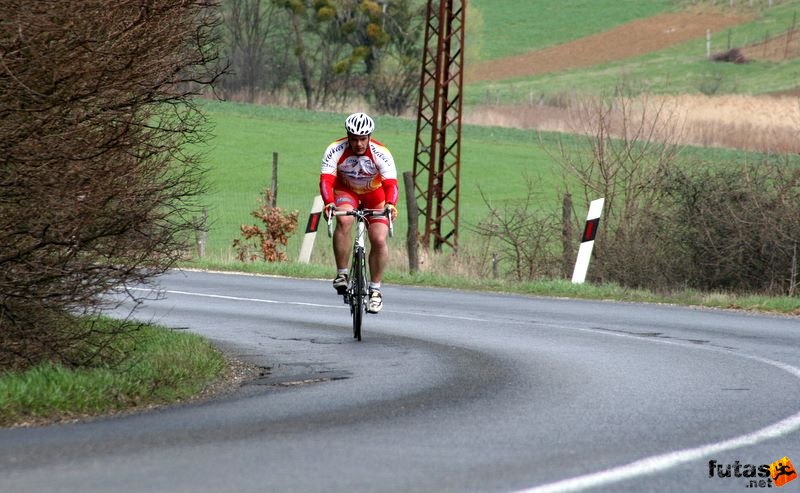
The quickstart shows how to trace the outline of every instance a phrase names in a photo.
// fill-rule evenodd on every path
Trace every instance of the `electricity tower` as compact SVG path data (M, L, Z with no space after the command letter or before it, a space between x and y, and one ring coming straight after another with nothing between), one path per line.
M458 226L463 74L465 22L467 0L428 0L422 70L420 84L413 172L416 203L425 223L422 244L425 249L429 248L432 240L435 251L441 251L444 244L456 251L458 246Z

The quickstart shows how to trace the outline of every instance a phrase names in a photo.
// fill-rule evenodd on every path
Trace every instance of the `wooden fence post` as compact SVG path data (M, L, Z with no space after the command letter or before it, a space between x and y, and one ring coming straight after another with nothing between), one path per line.
M201 213L201 220L199 224L195 215L192 219L195 236L196 246L199 258L203 258L205 255L205 250L207 234L207 212L204 206Z
M416 202L414 187L413 173L407 170L403 175L408 217L407 246L408 254L409 270L412 274L418 272L419 268L418 245L418 223L419 211Z
M278 152L273 152L272 172L271 183L272 198L270 206L274 209L277 205L278 179L277 175L278 173Z
M797 278L798 276L798 264L797 245L796 241L793 245L793 250L791 270L790 277L790 282L788 294L791 297L795 296L797 286L798 286Z
M572 199L570 193L565 193L562 205L562 269L564 277L568 277L572 271L574 255L574 234L572 218Z

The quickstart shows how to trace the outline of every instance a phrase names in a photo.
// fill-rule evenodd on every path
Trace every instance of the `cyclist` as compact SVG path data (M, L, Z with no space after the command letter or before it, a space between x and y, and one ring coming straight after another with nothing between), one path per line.
M396 169L393 157L389 149L371 137L375 127L374 120L364 113L358 112L348 116L345 121L346 136L338 139L329 145L323 154L320 178L320 190L325 206L326 218L336 208L344 210L357 208L361 204L366 209L389 209L393 220L397 217L398 186ZM382 276L389 257L387 241L388 231L388 219L382 216L368 218L368 234L370 245L368 260L370 275L368 313L378 313L384 305L381 290ZM337 225L333 237L333 248L337 270L333 285L339 294L345 294L348 282L348 260L350 255L351 229L355 218L351 216L337 216Z

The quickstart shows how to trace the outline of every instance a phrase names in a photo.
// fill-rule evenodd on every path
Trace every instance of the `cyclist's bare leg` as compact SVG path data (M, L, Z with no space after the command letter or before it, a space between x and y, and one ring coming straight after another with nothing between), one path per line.
M373 222L369 227L368 233L370 241L370 249L368 261L370 270L370 281L376 283L381 282L384 270L389 258L389 254L387 241L388 231L388 225L381 222Z
M354 217L350 216L338 216L336 228L333 235L333 248L336 265L339 270L348 268L350 255L350 249L352 240L351 233L352 226L354 222ZM342 209L347 208L352 210L352 207L342 207Z

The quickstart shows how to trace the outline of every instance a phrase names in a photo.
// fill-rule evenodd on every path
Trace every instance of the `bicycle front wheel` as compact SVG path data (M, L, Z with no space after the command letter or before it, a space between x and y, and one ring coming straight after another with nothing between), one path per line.
M351 278L352 282L352 290L350 298L351 308L351 312L353 320L353 330L354 338L361 342L361 331L362 319L365 309L366 287L366 273L365 254L363 250L357 249L354 253Z

